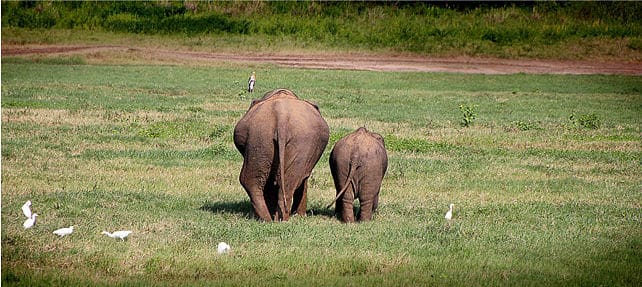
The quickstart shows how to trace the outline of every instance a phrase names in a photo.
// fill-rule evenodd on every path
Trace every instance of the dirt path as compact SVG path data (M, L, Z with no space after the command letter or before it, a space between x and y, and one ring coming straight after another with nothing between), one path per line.
M2 45L2 56L57 55L82 54L89 55L103 52L118 53L129 53L135 55L144 55L145 59L151 59L162 62L190 62L211 63L220 62L269 63L289 67L328 69L388 71L448 72L494 74L530 73L541 74L609 74L642 75L642 62L624 62L574 61L538 60L529 59L523 60L463 57L445 58L417 57L381 55L341 55L281 54L277 55L265 54L241 54L196 52L175 50L143 48L120 46L101 46L79 45L74 46L12 45Z

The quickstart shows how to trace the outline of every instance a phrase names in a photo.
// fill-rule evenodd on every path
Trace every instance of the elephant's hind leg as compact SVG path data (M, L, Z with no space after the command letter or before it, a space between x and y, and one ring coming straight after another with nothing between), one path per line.
M263 190L263 186L259 184L256 180L249 180L244 177L241 177L241 183L250 198L252 206L256 216L262 220L268 222L272 221L269 210L264 197Z
M354 200L354 193L351 186L337 201L335 211L337 213L338 217L342 219L345 223L351 223L355 221L354 212L354 208L353 204Z
M293 203L292 210L297 214L300 216L304 216L306 215L307 205L307 191L308 187L307 183L307 179L308 178L304 179L300 186L295 190L293 197Z
M251 198L252 205L255 213L257 217L266 222L271 222L272 218L269 213L268 209L265 203L262 199L258 198Z
M359 213L357 219L359 221L370 221L372 218L373 214L376 210L378 206L378 194L373 198L369 198L365 200L360 200L360 208Z

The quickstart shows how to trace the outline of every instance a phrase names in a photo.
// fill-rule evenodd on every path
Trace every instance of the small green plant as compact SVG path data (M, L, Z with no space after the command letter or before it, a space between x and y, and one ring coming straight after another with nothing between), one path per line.
M517 128L518 130L523 131L533 130L537 130L541 129L537 123L529 120L527 121L518 120L513 122L513 126Z
M596 129L600 128L601 124L601 120L598 115L594 113L588 114L582 114L576 115L574 112L568 119L572 122L573 126L583 128L592 129Z
M460 123L462 127L469 127L473 122L476 118L477 114L475 110L477 106L478 105L468 105L460 104L459 107L463 117Z

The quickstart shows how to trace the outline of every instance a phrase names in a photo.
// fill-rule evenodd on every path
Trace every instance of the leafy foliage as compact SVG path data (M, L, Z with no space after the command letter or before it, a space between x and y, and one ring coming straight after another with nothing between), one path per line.
M2 5L2 27L82 29L130 33L195 35L206 34L255 35L290 37L301 43L322 42L329 46L380 49L420 53L442 53L454 50L472 55L499 53L515 56L537 53L538 47L547 47L585 39L631 39L627 49L639 50L638 40L642 35L642 23L638 15L642 14L642 4L638 2L610 2L597 4L590 2L566 3L541 2L512 4L446 3L404 3L382 2L363 3L303 2L164 2L125 1L109 2L37 2L33 4L4 1Z
M460 122L461 126L465 127L469 127L477 117L476 106L477 105L459 104L459 109L462 114L462 118Z

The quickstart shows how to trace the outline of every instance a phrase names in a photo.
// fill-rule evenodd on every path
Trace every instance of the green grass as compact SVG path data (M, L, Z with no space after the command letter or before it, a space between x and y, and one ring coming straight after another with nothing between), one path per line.
M132 65L82 65L83 61L65 59L36 62L16 59L2 59L2 283L7 286L182 285L272 286L276 285L341 286L356 284L370 286L480 285L485 286L600 285L633 286L642 281L641 145L642 83L641 77L589 75L483 75L312 70L278 68L270 65L249 67L227 64L215 67ZM232 129L253 99L278 86L290 88L301 97L317 102L332 131L330 142L310 181L308 216L285 223L264 224L252 218L248 198L237 179L243 161L232 143ZM340 137L363 125L385 136L390 163L382 188L380 209L371 223L341 224L326 207L335 195L327 160L330 149ZM40 215L34 228L23 231L20 207L28 199L33 201L32 209ZM460 104L475 105L477 117L471 126L461 128ZM594 115L602 123L596 129L584 127L568 118L572 115ZM128 229L135 231L125 243L99 234L103 230ZM246 77L254 69L260 79L255 95L244 93ZM231 255L217 256L216 245L222 240L233 246ZM74 224L74 234L58 239L51 231ZM455 204L454 220L447 222L442 218L451 202Z

